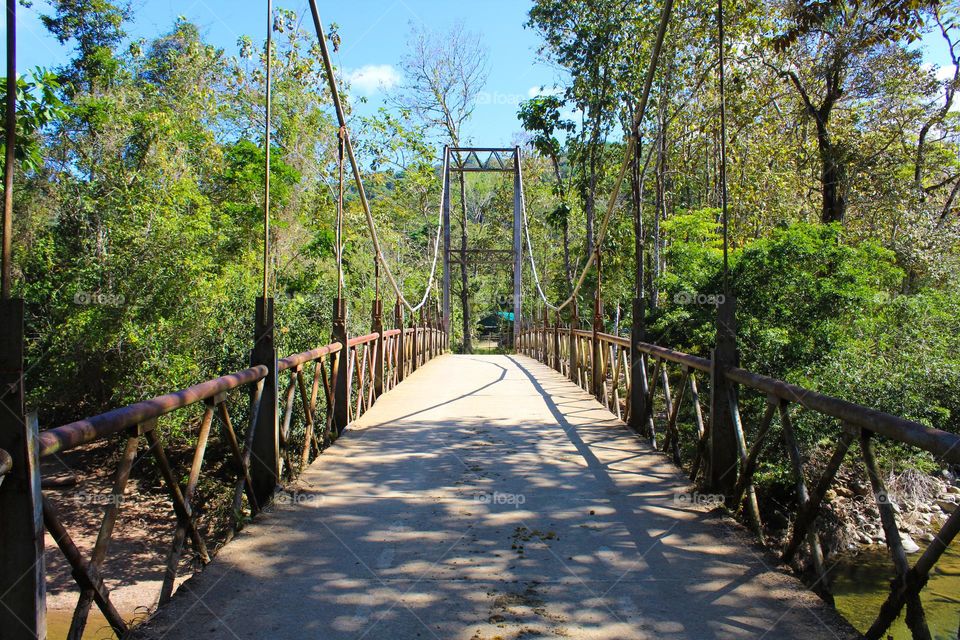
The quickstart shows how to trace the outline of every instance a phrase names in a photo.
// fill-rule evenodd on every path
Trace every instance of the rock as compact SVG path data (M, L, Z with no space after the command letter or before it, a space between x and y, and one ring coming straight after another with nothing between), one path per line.
M956 503L949 500L940 499L937 500L937 504L943 512L948 513L952 513L955 508L957 507Z
M932 542L936 539L935 538L934 534L927 532L920 536L921 539L926 542Z
M850 489L845 486L838 486L835 490L836 495L843 496L841 497L849 498L854 495Z
M947 487L946 492L950 494L959 495L960 495L960 487L951 485Z
M908 554L917 553L920 549L919 545L914 541L910 535L901 533L900 537L904 548L904 551Z

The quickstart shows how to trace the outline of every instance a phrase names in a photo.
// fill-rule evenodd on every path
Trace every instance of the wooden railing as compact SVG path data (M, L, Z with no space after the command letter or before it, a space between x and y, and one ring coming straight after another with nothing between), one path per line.
M324 346L276 360L275 370L278 382L287 379L281 402L273 408L279 446L277 478L257 479L258 468L270 468L269 460L257 466L255 440L258 423L262 427L268 408L264 391L271 367L261 364L183 389L38 433L35 416L28 421L28 433L34 433L34 464L28 475L39 490L39 459L112 437L124 438L123 451L113 475L112 494L99 502L106 504L94 547L88 558L82 553L50 498L42 491L38 491L43 524L67 560L80 593L68 637L81 638L92 604L96 604L118 637L126 633L129 627L113 603L101 572L120 512L124 494L143 438L156 463L173 506L177 526L169 548L159 599L161 605L171 598L186 545L202 565L210 561L211 553L197 523L203 515L193 504L214 422L230 455L235 478L227 489L232 497L232 531L241 527L244 511L255 517L272 497L273 491L260 495L257 484L273 487L283 479L291 481L340 434L333 420L338 402L347 404L349 422L353 422L371 408L382 393L397 386L408 375L446 349L446 336L437 317L421 315L420 323L405 328L398 310L394 316L399 327L385 330L376 314L374 332ZM179 471L171 464L158 422L162 417L199 406L203 408L188 470ZM239 434L230 410L239 402L248 402L244 431ZM0 483L13 466L9 455L0 449ZM342 350L346 349L348 375L339 376ZM22 611L25 620L37 615L37 611ZM34 608L43 608L42 597L34 600ZM337 381L346 380L346 388L340 388ZM44 564L41 556L37 561L41 572Z
M688 470L692 481L705 484L709 475L712 414L724 410L732 417L736 443L736 462L728 472L735 475L732 491L722 496L727 507L742 516L762 541L764 530L753 482L761 454L769 450L776 420L791 468L798 506L780 556L787 563L793 562L802 546L806 549L815 577L810 586L829 599L827 570L816 524L825 496L854 442L858 440L860 453L871 487L895 573L890 593L865 636L871 639L881 638L906 605L906 621L915 638L930 638L919 594L929 578L931 570L960 531L960 507L955 508L916 562L910 566L899 532L897 509L889 494L877 462L874 443L879 437L929 453L940 462L960 464L960 436L736 367L715 367L715 359L703 358L638 341L635 363L629 338L551 324L545 321L525 323L516 343L519 351L554 368L590 393L615 415L629 422L658 449L663 451ZM820 469L808 469L793 423L793 406L837 420L841 428L837 442L825 466ZM741 394L759 394L764 409L753 429L745 429L740 412ZM697 379L703 375L710 393L705 412ZM680 425L681 407L689 403L688 424ZM632 407L631 399L640 397L643 407ZM715 397L714 389L726 389L725 397ZM640 393L633 392L632 384L640 384ZM692 455L682 456L683 445Z

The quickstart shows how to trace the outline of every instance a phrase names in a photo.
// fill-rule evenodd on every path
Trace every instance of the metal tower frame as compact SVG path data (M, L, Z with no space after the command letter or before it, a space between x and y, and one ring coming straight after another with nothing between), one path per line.
M473 147L448 147L444 146L443 203L442 221L443 227L443 286L442 297L444 330L450 338L450 299L451 253L458 253L460 262L467 262L468 255L481 254L490 257L509 252L513 265L513 338L515 342L520 332L521 302L522 242L522 189L520 168L521 152L519 145L511 148ZM512 250L466 249L455 250L451 248L450 209L450 172L511 172L514 176L514 217ZM481 160L480 155L487 155L486 160Z

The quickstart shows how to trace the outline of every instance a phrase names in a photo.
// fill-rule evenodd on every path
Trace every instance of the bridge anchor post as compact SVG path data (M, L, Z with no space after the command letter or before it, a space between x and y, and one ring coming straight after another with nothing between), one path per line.
M594 300L591 342L591 385L594 397L600 402L604 404L604 397L605 373L601 365L602 356L598 334L603 331L603 306L601 294L601 254L598 247L595 251L596 258L597 282Z
M575 333L579 326L576 304L575 299L571 306L570 329L568 336L569 358L569 369L568 374L572 382L578 385L580 384L579 377L578 338Z
M562 373L561 349L560 336L560 318L559 311L555 312L553 331L553 349L554 355L553 364L555 371Z
M277 485L280 474L279 416L277 384L277 356L274 335L274 298L257 297L256 304L254 339L254 346L251 353L251 366L264 365L268 371L263 383L258 413L253 423L254 427L250 472L254 494L259 505L265 505L270 502Z
M645 361L638 345L646 340L645 329L645 317L646 307L644 298L634 297L632 303L631 338L630 360L631 372L631 383L629 399L629 425L636 433L645 434L647 410L647 391L643 382L645 378Z
M44 533L42 514L36 414L25 414L23 374L23 299L7 299L0 301L0 405L0 446L13 459L10 473L0 477L0 590L0 625L5 639L22 640L46 637L45 598Z
M333 308L333 324L332 337L335 342L339 342L343 346L335 357L331 359L331 379L334 386L333 395L333 429L335 436L341 435L348 425L348 405L350 396L349 359L349 349L346 325L346 302L344 298L335 298Z
M384 376L384 358L385 344L382 314L383 316L383 303L381 299L377 298L372 302L372 315L371 332L379 334L375 342L376 347L374 363L373 382L373 393L374 403L383 394Z
M397 361L393 364L396 368L396 379L398 383L403 381L406 367L406 349L403 308L399 299L395 302L394 313L394 327L400 331L397 337Z
M736 405L730 401L736 393L736 386L726 378L726 371L739 365L736 336L737 332L735 315L736 301L729 292L717 306L716 345L712 353L710 430L708 444L709 448L707 477L709 482L709 489L730 498L734 494L737 479L739 458L735 419L731 407Z

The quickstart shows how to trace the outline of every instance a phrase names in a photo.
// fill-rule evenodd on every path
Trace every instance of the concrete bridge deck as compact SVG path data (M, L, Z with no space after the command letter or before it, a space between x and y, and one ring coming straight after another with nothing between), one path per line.
M524 638L857 638L841 617L781 569L734 524L680 499L689 486L667 458L654 452L590 396L551 369L523 356L445 356L430 362L385 396L301 476L298 489L224 548L208 568L188 582L139 634L143 637L173 639L311 638L481 640Z

